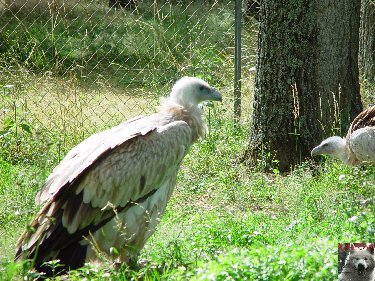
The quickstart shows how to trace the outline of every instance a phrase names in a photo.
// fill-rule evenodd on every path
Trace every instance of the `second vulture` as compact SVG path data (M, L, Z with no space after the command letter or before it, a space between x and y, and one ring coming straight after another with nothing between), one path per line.
M312 156L326 154L332 157L340 159L344 164L354 166L364 161L372 162L375 163L375 106L372 106L358 115L352 122L348 132L346 138L335 136L323 140L321 144L314 148L311 153Z
M62 267L58 268L60 273L83 266L85 262L100 262L100 253L117 258L117 262L128 263L134 262L147 240L153 233L165 209L176 183L176 178L180 165L190 146L200 137L204 136L207 128L198 104L205 101L222 101L221 94L202 80L194 77L185 77L176 82L169 97L162 101L159 112L150 116L134 118L111 129L93 135L73 148L53 171L35 200L44 205L27 230L18 240L15 261L31 259L35 269L48 275L53 274L45 263L52 260L58 260Z

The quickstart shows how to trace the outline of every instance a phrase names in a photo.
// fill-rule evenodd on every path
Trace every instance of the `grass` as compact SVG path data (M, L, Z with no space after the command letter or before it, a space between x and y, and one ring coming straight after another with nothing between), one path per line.
M233 39L231 7L222 1L211 1L206 5L194 3L186 8L177 0L172 9L168 2L157 1L152 4L144 0L136 12L123 11L115 13L97 1L81 1L79 5L70 11L70 7L52 22L49 10L37 11L29 15L21 10L15 19L8 13L1 13L0 24L3 28L0 49L0 117L0 280L21 280L25 275L31 279L36 276L25 265L12 263L15 241L38 210L33 198L52 169L73 146L93 133L109 127L137 115L153 112L159 98L167 93L172 82L178 77L186 74L200 76L219 88L225 98L223 104L204 108L210 129L209 137L194 145L184 161L178 177L178 184L156 233L151 237L140 257L148 261L145 267L135 272L125 266L116 271L106 264L101 268L90 265L71 273L68 280L337 280L337 242L375 242L375 208L374 204L375 166L349 168L331 159L320 163L304 163L285 176L275 170L271 173L261 173L261 167L250 169L237 161L248 144L251 107L252 78L247 70L254 65L255 38L251 25L244 28L243 116L239 127L234 127L232 121L232 67L231 46ZM363 83L363 97L366 105L373 103L372 86Z
M4 11L0 24L4 26L2 34L3 40L3 59L9 61L8 56L35 71L52 70L63 75L75 74L88 83L96 82L98 75L105 75L110 82L118 87L124 86L143 87L152 84L162 85L182 74L210 73L206 79L219 84L229 72L222 69L232 68L232 63L229 55L231 51L228 47L233 40L233 19L228 1L222 1L211 4L199 5L199 10L196 4L186 6L180 3L175 3L172 8L170 1L142 1L135 12L121 11L114 12L105 5L90 1L81 1L77 4L66 2L66 7L54 13L47 8L41 11L35 10L32 13L26 8L14 13L15 17Z

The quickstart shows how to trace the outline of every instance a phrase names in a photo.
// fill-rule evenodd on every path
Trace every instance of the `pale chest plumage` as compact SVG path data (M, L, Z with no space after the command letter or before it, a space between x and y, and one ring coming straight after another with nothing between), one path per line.
M375 162L375 127L366 127L355 130L350 136L348 145L359 161L366 161Z

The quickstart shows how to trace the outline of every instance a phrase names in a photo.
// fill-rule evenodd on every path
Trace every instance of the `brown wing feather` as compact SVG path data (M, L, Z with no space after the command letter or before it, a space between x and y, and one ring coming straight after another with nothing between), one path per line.
M48 178L44 186L38 193L35 200L38 204L48 200L57 193L59 189L63 188L71 183L96 161L104 155L110 150L135 137L146 134L150 131L154 130L157 126L163 125L157 115L153 115L148 117L140 117L130 120L108 130L95 134L83 141L71 150L54 170Z
M73 170L74 176L70 175L71 170L65 171L60 168L70 163L62 163L54 174L50 183L44 190L49 196L45 204L31 225L31 230L24 233L17 242L17 251L15 260L27 258L34 258L37 265L46 260L55 258L60 249L79 241L90 232L94 232L110 220L115 213L125 209L135 202L139 202L155 191L158 187L159 182L164 180L161 170L165 169L163 162L170 163L173 169L177 168L191 143L191 131L188 125L181 120L158 128L148 126L137 133L128 134L125 140L120 140L112 131L111 138L117 140L117 146L114 141L108 143L106 149L99 147L100 153L92 153L98 155L96 159L86 158L78 164L77 171ZM47 189L57 183L63 183L52 192ZM115 201L114 208L106 208L106 203ZM118 178L122 178L126 181L118 183ZM139 161L136 157L143 157L143 162ZM63 162L73 158L65 158ZM107 178L108 170L110 178Z
M375 106L371 106L365 110L360 113L353 121L348 131L347 138L348 139L349 139L352 133L357 130L366 127L375 127Z

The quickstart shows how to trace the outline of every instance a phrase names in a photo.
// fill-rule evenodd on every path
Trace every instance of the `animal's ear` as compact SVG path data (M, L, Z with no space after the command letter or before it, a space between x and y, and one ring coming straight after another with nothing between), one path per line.
M351 246L348 250L348 255L349 255L353 254L356 250L356 249L352 244Z
M369 244L367 248L366 246L366 250L373 255L374 255L375 250L374 252L374 250L375 244Z

